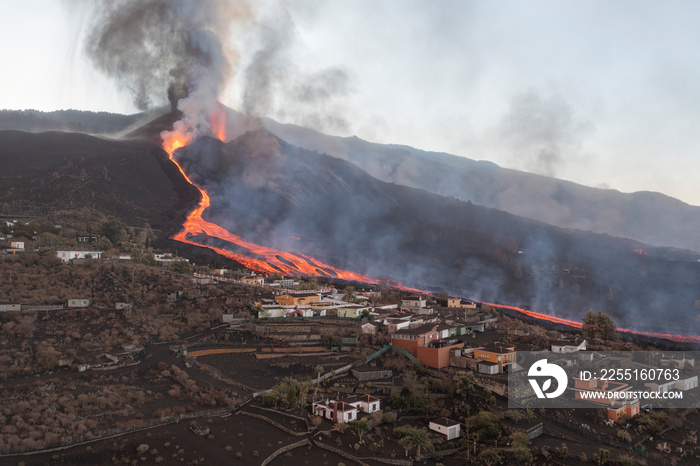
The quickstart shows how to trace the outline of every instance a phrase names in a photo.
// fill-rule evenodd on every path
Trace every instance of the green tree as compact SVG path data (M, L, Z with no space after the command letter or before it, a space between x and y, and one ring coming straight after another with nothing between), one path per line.
M176 273L187 274L191 274L192 270L191 266L188 261L184 260L178 260L170 263L170 269Z
M495 439L499 437L501 430L501 425L500 421L496 415L487 411L482 411L477 414L466 419L466 422L469 427L470 431L478 435L478 438L482 441L486 441Z
M487 449L480 453L479 458L483 464L487 466L491 466L501 462L501 457L497 450L493 449Z
M465 372L459 376L456 391L457 394L464 399L466 399L474 393L476 381L473 372Z
M406 435L399 440L399 443L409 450L416 447L416 461L421 461L421 450L424 449L432 450L434 449L432 441L426 428L417 429L408 427L406 431Z
M620 466L633 466L637 464L637 461L632 457L633 456L620 454L617 458L617 462L618 462Z
M593 455L593 459L598 465L602 465L607 464L610 454L610 450L600 448L598 453L597 453Z
M615 323L611 317L599 310L597 313L590 309L589 309L584 316L582 326L583 337L588 339L595 338L608 341L618 341L619 337Z
M352 286L346 286L345 290L344 288L343 300L349 302L354 302L356 299L356 291L354 287Z
M369 424L365 418L359 420L354 422L354 426L358 434L360 445L363 441L363 435L371 431Z
M529 439L528 435L523 432L514 432L511 436L511 444L515 447L527 447L529 443L530 439Z
M140 258L140 262L146 265L151 266L156 266L157 264L154 254L149 252L149 253L142 254Z
M98 233L101 235L106 237L112 244L116 244L124 239L127 236L125 224L113 216L109 216L101 222L98 228Z

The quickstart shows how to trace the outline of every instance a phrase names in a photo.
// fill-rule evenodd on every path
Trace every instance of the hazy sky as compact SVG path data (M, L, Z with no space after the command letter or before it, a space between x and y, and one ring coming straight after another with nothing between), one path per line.
M231 38L241 56L240 71L221 100L226 104L240 109L244 70L262 43L259 24L283 36L272 97L266 112L282 121L310 125L334 134L357 135L371 141L402 144L496 162L503 166L547 174L593 186L610 187L626 192L645 190L659 191L700 206L700 190L695 179L700 170L700 54L700 3L691 1L464 1L300 0L293 2L254 2L257 21ZM136 111L127 92L93 70L83 51L82 36L86 10L74 6L82 1L27 0L3 3L0 36L0 108L49 110L71 108L130 113Z

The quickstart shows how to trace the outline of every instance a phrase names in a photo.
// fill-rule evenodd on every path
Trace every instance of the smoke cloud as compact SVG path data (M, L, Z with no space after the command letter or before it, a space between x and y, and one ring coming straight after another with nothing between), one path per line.
M251 42L251 47L257 50L243 73L243 110L246 115L254 117L273 117L283 121L313 128L317 130L338 133L350 133L350 124L344 99L353 91L352 78L348 71L339 67L333 66L315 70L301 70L295 66L291 55L292 49L298 38L296 26L292 14L280 4L273 11L262 14Z
M137 107L143 110L170 101L172 110L179 109L184 115L175 130L196 136L207 133L209 129L208 117L217 109L217 98L237 66L240 55L229 45L228 39L235 24L250 19L249 5L242 1L203 0L111 0L94 3L86 46L87 54L98 69L113 77L130 92Z
M577 118L572 107L568 102L557 96L543 96L536 92L530 91L516 96L511 102L510 110L499 127L500 137L506 144L511 156L520 168L530 172L552 177L556 176L565 160L566 155L578 149L582 139L592 128L591 124Z

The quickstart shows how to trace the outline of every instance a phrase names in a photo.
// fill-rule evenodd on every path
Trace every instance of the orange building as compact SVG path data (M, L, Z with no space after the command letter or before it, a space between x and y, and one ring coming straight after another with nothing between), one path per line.
M425 324L416 328L398 330L392 337L392 345L404 349L413 355L424 365L435 368L440 368L450 366L450 350L464 347L464 343L454 339L448 340L440 339L442 332L438 330L438 324Z
M500 372L503 372L504 367L515 363L516 361L517 354L514 346L495 343L482 347L474 349L473 357L476 359L480 359L486 362L500 365Z
M295 305L304 306L309 305L312 303L317 303L321 301L320 295L315 293L300 293L298 294L285 294L277 296L274 299L277 304L285 306L297 306Z
M427 366L439 369L450 365L450 352L455 349L464 348L464 343L454 339L452 340L436 340L432 341L425 346L419 346L417 349L417 357L421 363Z
M582 395L582 391L595 392L603 392L610 393L627 391L629 388L628 384L621 382L617 382L599 379L584 380L574 377L575 400L591 402L607 409L607 415L609 419L616 421L622 416L632 417L640 412L640 404L638 400L626 400L612 397L598 398L593 399Z
M439 338L438 337L437 324L425 324L412 329L406 328L398 330L392 337L392 345L403 348L414 356L418 357L418 347L426 346L430 342Z

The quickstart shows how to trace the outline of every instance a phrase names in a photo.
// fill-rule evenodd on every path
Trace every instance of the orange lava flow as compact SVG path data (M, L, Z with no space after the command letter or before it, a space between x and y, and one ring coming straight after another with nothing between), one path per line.
M277 273L290 276L318 276L379 285L380 280L369 276L333 267L304 254L294 254L255 244L233 234L222 227L203 219L203 213L210 205L210 195L200 186L193 182L173 156L174 151L192 142L190 134L181 135L174 132L164 137L163 147L186 181L199 190L201 197L199 204L188 216L183 225L183 230L172 237L176 240L193 245L210 249L243 265L249 269L262 273ZM509 309L533 318L580 329L583 323L535 312L512 306L485 302L485 304L498 308ZM691 336L643 332L626 329L617 329L622 332L690 343L700 343L700 336ZM222 109L210 117L210 126L214 135L225 142L225 114ZM244 252L235 252L198 241L215 238L235 246ZM388 286L404 291L422 294L432 294L423 290L409 287L392 280L385 280Z
M183 230L172 237L176 240L197 246L209 248L219 254L235 261L254 271L268 274L277 272L283 275L298 276L298 275L327 277L373 284L379 284L379 280L369 276L333 267L304 254L292 254L252 243L230 232L218 225L203 219L203 213L211 205L210 197L205 189L193 182L173 156L174 151L190 143L186 136L171 135L163 142L163 147L186 181L199 190L201 197L199 204L188 216L183 225ZM225 114L222 112L211 119L211 127L221 141L225 140ZM216 238L235 246L243 252L236 252L199 242L203 239ZM417 289L408 287L397 282L390 282L390 286L411 292L422 292Z
M502 308L512 310L527 316L557 324L578 328L582 328L582 323L580 322L555 317L535 312L512 306L485 302L484 304L498 308ZM636 331L622 328L618 328L618 331L630 334L649 336L650 337L688 343L700 343L700 336L681 335L660 333Z

